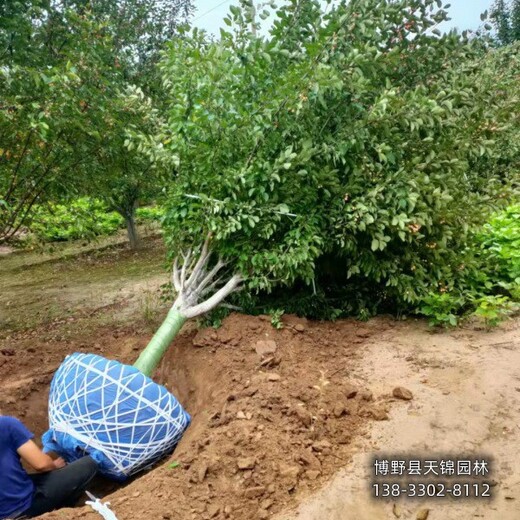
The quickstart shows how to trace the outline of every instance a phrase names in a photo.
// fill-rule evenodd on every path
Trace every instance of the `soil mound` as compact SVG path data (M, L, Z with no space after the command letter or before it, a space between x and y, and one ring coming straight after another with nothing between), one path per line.
M193 519L260 519L269 517L318 487L348 461L354 438L364 433L367 421L371 419L384 420L388 415L383 402L376 402L368 389L356 387L348 375L358 355L358 348L375 326L347 320L325 326L291 316L284 317L282 329L274 329L268 316L253 317L235 314L226 319L220 329L185 330L175 341L155 375L155 380L171 390L192 416L193 422L173 455L110 496L112 507L120 519L164 518ZM4 412L19 416L39 435L46 427L46 394L53 366L47 374L4 385L0 404L7 408ZM118 330L116 334L106 332L103 342L103 355L131 363L148 338L136 336L136 331ZM46 518L98 517L87 508L52 512ZM3 356L8 358L2 369L19 370L23 368L25 356ZM115 485L97 489L98 493L115 490ZM386 328L380 320L376 326Z

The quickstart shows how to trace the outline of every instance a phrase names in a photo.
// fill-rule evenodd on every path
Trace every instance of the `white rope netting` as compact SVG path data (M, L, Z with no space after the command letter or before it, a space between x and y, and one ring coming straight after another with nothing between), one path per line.
M133 367L95 355L76 353L67 357L57 371L51 384L49 400L49 430L43 437L44 447L49 451L56 451L69 460L74 460L88 453L98 462L101 472L107 476L122 480L151 464L167 453L171 452L190 423L190 417L172 394Z

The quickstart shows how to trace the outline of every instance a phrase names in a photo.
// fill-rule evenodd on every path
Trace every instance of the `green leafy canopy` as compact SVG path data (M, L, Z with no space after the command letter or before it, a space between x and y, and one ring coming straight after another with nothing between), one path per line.
M196 29L171 43L161 64L167 106L154 136L134 134L133 145L157 161L176 169L177 179L169 193L169 208L164 220L169 248L174 252L211 231L218 251L234 260L236 268L247 275L251 292L271 291L281 286L306 286L315 293L343 295L343 310L366 298L373 309L390 301L409 306L433 289L449 290L469 265L466 243L470 232L510 190L513 174L509 164L499 163L500 147L517 125L512 116L518 108L518 88L513 96L504 87L519 73L517 51L488 51L485 41L452 33L441 35L434 27L446 18L447 10L430 1L402 0L390 2L352 0L322 9L320 1L292 1L277 10L273 27L266 38L253 35L248 1L230 11L219 41L213 41Z

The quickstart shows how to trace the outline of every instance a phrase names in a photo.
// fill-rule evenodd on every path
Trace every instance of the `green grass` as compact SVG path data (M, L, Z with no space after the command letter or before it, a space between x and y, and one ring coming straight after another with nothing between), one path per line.
M79 198L64 204L50 204L43 206L37 206L29 226L31 231L38 240L48 242L67 241L85 239L90 239L100 236L109 236L114 234L120 229L125 227L124 219L116 211L108 211L107 207L99 200L87 198ZM136 210L137 225L160 221L163 214L162 208L154 206L146 206Z

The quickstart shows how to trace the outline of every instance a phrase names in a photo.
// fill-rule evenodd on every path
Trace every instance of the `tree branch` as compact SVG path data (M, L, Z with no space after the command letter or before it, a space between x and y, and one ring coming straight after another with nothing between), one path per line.
M205 301L199 302L206 295L217 289L221 283L222 277L215 278L227 262L219 259L212 269L207 270L207 265L212 253L209 247L211 236L207 235L198 260L195 259L190 263L192 256L192 248L186 254L182 253L183 263L180 269L179 264L179 256L175 257L172 270L172 280L177 296L172 308L176 310L187 319L210 311L218 305L230 294L240 289L239 284L243 281L243 277L239 274L234 275L221 287Z
M207 313L221 303L225 298L238 289L240 282L244 280L241 275L236 274L218 291L215 294L205 301L199 304L182 311L182 314L187 318L192 318Z
M180 280L178 265L178 257L175 257L172 272L172 281L174 288L177 293L180 293L181 289L181 285Z
M201 271L204 267L208 260L210 255L209 248L210 235L208 234L204 243L199 259L194 267L190 276L187 281L187 285L191 285L195 279L199 276Z
M183 257L183 263L181 272L180 279L181 288L184 288L186 284L186 271L189 264L192 253L192 249L190 248L185 256L183 253L181 253Z

